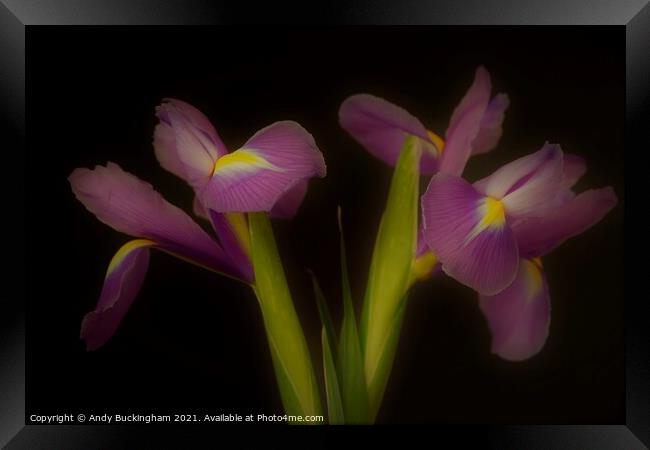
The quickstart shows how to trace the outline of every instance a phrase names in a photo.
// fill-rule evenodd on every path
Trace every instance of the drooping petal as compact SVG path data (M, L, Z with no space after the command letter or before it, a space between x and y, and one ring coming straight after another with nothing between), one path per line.
M196 189L202 188L208 181L216 161L220 156L228 153L226 148L208 119L199 111L187 103L174 99L166 99L156 110L156 114L160 121L154 132L154 146L156 155L163 168L181 177Z
M308 187L308 180L304 180L299 182L285 193L275 204L271 210L269 215L273 218L282 219L289 219L294 217L306 195Z
M564 173L563 182L564 186L570 188L583 176L586 171L586 164L584 158L577 155L571 154L564 154L563 161L563 175Z
M482 118L478 134L472 143L472 155L484 153L489 151L496 147L502 135L502 125L506 110L509 106L509 99L506 93L499 93L490 101Z
M423 150L420 165L420 173L429 174L434 173L438 168L441 150L431 138L425 127L418 119L402 108L381 98L367 94L358 94L347 98L342 104L339 110L339 120L341 125L359 144L376 157L394 167L397 161L407 136L412 135L418 137Z
M243 278L241 274L234 268L226 255L216 242L184 212L166 201L151 185L124 171L117 164L109 162L106 167L98 166L93 170L83 168L75 169L69 178L74 193L78 200L101 221L119 231L135 237L145 238L154 241L164 250L227 275Z
M462 283L484 294L494 294L506 288L513 280L517 272L518 260L518 248L512 232L506 222L503 207L499 201L479 194L471 185L461 178L447 174L439 173L433 177L426 192L422 198L424 236L430 248L440 261L445 272Z
M579 194L572 200L542 217L526 219L514 222L512 226L522 257L535 257L545 255L568 239L583 232L601 220L617 203L617 198L612 188L608 187L603 189L589 190Z
M82 321L81 332L81 338L85 340L87 350L94 350L105 344L113 335L131 306L139 291L146 275L149 261L149 248L156 245L153 241L138 239L129 242L120 248L111 261L106 274L103 287L95 310L87 314Z
M539 260L532 261L527 259L521 259L517 276L509 287L494 296L480 295L479 300L480 308L487 320L492 336L492 352L507 360L518 361L527 359L538 353L543 347L549 334L550 318L550 300L547 283L541 267Z
M491 83L489 74L485 68L481 66L476 71L473 83L453 113L446 134L446 140L439 171L453 175L461 174L472 152L473 142L478 135L490 99Z
M315 176L324 177L327 172L323 156L311 135L296 122L282 121L273 124L259 131L238 150L222 157L216 163L212 177L202 194L202 204L218 212L241 212L270 211L280 198L301 182Z
M475 183L474 186L479 192L502 201L509 216L517 217L536 216L542 216L550 209L557 207L562 201L562 192L566 190L563 184L563 156L560 146L546 143L541 150L508 163L489 176Z

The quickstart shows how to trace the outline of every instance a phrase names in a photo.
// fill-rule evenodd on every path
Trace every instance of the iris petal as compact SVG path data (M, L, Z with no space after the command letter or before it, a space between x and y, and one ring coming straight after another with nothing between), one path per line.
M322 154L316 145L312 136L296 122L284 121L275 123L259 131L240 149L223 157L217 161L211 180L201 194L202 204L218 212L242 212L269 211L288 192L298 184L314 176L325 177L326 167Z
M102 346L113 336L119 325L130 308L140 289L145 277L149 261L149 248L156 245L152 240L137 239L129 242L120 248L109 264L100 297L95 309L84 317L81 329L81 338L86 341L87 350L94 350Z
M601 189L589 190L579 194L567 203L542 217L520 220L512 224L513 231L517 240L521 255L525 257L535 257L545 255L568 239L583 232L601 220L617 203L617 198L611 187Z
M570 188L583 176L586 171L586 164L584 158L577 155L571 154L564 154L563 163L563 174L564 172L563 182L564 186Z
M475 183L474 188L486 195L501 200L506 208L508 215L514 217L541 216L559 205L565 197L561 194L566 190L562 182L563 178L563 155L560 146L546 143L541 150L513 161L503 166L491 175Z
M307 179L303 181L299 182L286 192L274 205L270 212L270 217L278 219L289 219L294 217L306 195L308 187Z
M547 283L541 268L541 263L537 260L521 259L517 276L512 284L501 292L493 296L481 295L479 299L479 305L488 322L492 337L492 352L507 360L518 361L527 359L538 353L543 347L549 334L550 316L550 300Z
M253 270L250 258L250 244L248 232L248 227L245 216L241 213L220 213L210 210L210 218L216 233L219 237L220 242L225 251L233 262L245 275L248 280L253 280Z
M155 153L162 167L185 180L196 189L202 188L208 180L215 161L221 156L227 153L227 149L221 140L213 126L204 114L191 105L176 99L166 99L156 110L156 114L160 121L154 132L154 145Z
M69 178L74 193L78 200L101 221L119 231L135 237L144 238L154 241L164 250L211 269L236 278L243 278L242 274L231 262L219 245L197 224L184 212L164 199L151 185L124 171L116 164L109 162L106 167L98 166L93 170L83 168L75 169Z
M518 269L518 250L514 236L497 201L487 198L476 191L471 185L461 178L447 174L439 173L433 177L426 192L422 198L424 236L430 248L442 264L442 270L457 280L481 293L494 294L504 289L513 281Z
M481 124L490 99L491 83L489 74L485 68L481 66L477 69L473 83L453 113L446 134L445 149L440 166L440 171L454 175L460 175L472 153L473 142L481 129Z
M431 138L423 124L406 110L384 99L367 94L358 94L347 98L342 104L339 110L339 120L342 127L361 145L371 154L392 166L396 164L407 136L412 135L418 137L423 149L420 165L421 173L429 174L437 172L439 161L439 155L441 150Z
M472 155L484 153L493 149L498 143L502 134L502 125L506 111L509 106L509 99L507 95L503 93L499 93L490 101L482 118L479 131L476 137L472 143Z

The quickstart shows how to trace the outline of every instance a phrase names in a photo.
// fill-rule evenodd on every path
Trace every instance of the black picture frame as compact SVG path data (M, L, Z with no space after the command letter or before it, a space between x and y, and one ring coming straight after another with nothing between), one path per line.
M167 2L141 1L3 0L0 4L0 81L2 96L2 115L11 133L3 135L7 167L24 166L22 155L27 137L25 123L25 32L27 27L43 25L136 25L218 25L248 22L274 24L318 23L341 24L520 25L614 25L626 28L626 148L646 151L650 148L647 120L650 116L650 4L643 0L625 2L577 0L550 1L531 0L512 2L506 0L483 2L470 0L461 2L450 0L431 2L358 1L343 5L326 2L315 4L306 1L300 7L270 1L268 6L249 5L245 2L171 1ZM0 412L0 444L12 448L99 448L140 447L169 432L159 427L79 426L24 425L25 391L24 294L26 238L23 227L25 205L23 199L24 171L12 171L3 180L4 191L16 194L8 197L6 206L14 218L3 222L11 249L6 250L12 261L7 286L1 323ZM626 422L618 425L540 426L462 426L471 432L437 426L430 427L432 439L445 439L457 443L472 439L490 448L557 448L626 449L647 448L650 444L650 340L647 329L647 303L640 297L635 301L625 301L626 333ZM174 429L183 436L195 435L190 426ZM242 440L251 438L244 427L235 427ZM625 222L630 223L630 200L625 204ZM625 189L626 198L630 199L629 169ZM223 427L207 431L222 433ZM383 434L387 428L379 426L378 433ZM341 432L334 430L331 435L336 436Z

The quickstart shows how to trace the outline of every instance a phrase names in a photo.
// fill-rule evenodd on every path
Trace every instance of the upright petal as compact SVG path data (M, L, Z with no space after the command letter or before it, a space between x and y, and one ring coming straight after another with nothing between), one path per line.
M153 143L155 155L159 162L164 169L183 179L187 178L186 170L178 155L176 147L176 137L173 129L168 122L161 122L155 126L154 131Z
M508 163L489 176L475 183L474 187L480 192L502 201L509 216L515 217L536 216L542 216L550 209L557 207L563 198L561 194L566 190L562 182L563 178L563 156L560 146L546 143L541 150Z
M521 259L517 276L511 285L501 292L493 296L481 295L479 299L480 308L487 320L492 336L492 352L507 360L518 361L527 359L538 353L543 347L549 334L550 318L550 300L547 283L541 267L541 263L538 259L533 260Z
M147 271L149 260L149 248L156 245L153 241L138 239L129 242L120 248L110 262L105 278L103 287L95 310L87 314L82 321L81 332L81 338L86 341L87 350L94 350L105 344L113 335L126 314L130 308L140 289Z
M227 150L214 128L206 117L198 110L187 103L174 99L166 99L156 110L157 117L161 120L154 130L154 146L156 155L163 168L181 177L196 189L202 188L208 181L213 169L216 160L222 155L226 154Z
M156 113L159 119L163 122L169 122L168 114L173 113L180 114L184 120L199 136L207 138L211 142L212 146L207 149L215 158L228 152L227 148L222 141L217 132L207 117L201 111L189 104L180 100L171 98L164 98L162 104L157 108Z
M584 158L577 155L571 154L564 154L563 161L563 174L564 172L563 182L564 186L570 188L583 176L586 171L586 164Z
M366 94L358 94L347 98L342 104L339 110L339 120L342 127L361 145L373 155L390 165L395 166L407 136L412 135L418 137L423 150L420 167L421 173L429 174L437 171L439 155L442 151L431 138L425 127L418 119L402 108L381 98Z
M440 165L440 171L454 175L461 175L472 152L473 143L481 128L482 121L490 99L491 83L489 74L485 68L480 65L475 74L474 82L454 111L447 129L445 146Z
M589 190L579 194L569 202L541 217L525 219L514 222L512 226L522 257L535 257L545 255L568 239L583 232L601 220L617 203L617 198L612 188L608 187L603 189Z
M239 212L270 211L280 198L301 182L314 176L325 177L326 168L323 156L311 135L296 122L284 121L275 123L257 132L241 149L220 158L216 163L212 177L201 196L203 204L218 212Z
M472 155L484 153L493 149L498 143L502 134L502 125L506 111L509 106L509 99L507 94L499 93L490 101L482 118L478 134L472 143Z
M106 167L98 166L93 170L83 168L75 169L69 178L74 193L78 200L101 221L119 231L135 237L145 238L155 242L164 250L225 274L241 278L243 277L233 266L217 243L183 211L167 202L151 185L124 171L116 164L109 162Z
M433 177L426 192L422 198L424 236L430 248L440 261L445 272L462 283L482 293L492 295L504 289L513 281L518 269L518 248L512 232L506 222L503 207L499 201L479 194L471 185L461 178L447 174L439 173Z

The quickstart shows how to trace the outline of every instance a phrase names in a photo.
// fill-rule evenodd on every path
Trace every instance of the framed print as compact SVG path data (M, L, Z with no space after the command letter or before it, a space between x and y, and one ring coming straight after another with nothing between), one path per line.
M3 320L2 445L17 448L118 448L151 445L152 440L231 434L244 442L267 435L339 442L348 432L382 436L395 425L408 425L443 442L485 445L491 448L646 448L649 442L647 306L627 287L625 265L624 224L629 224L629 182L639 177L626 170L624 153L647 147L650 8L643 3L590 5L492 2L480 5L436 3L354 5L339 9L321 3L312 10L261 7L252 13L244 5L139 2L123 5L96 2L82 6L62 1L55 6L30 2L2 5L2 84L9 174L5 181L9 243L17 245L10 267L12 283Z

